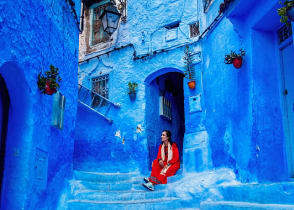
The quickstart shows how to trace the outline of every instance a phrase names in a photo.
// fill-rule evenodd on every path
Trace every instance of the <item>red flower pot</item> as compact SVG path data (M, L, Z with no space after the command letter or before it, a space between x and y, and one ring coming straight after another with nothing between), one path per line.
M195 89L196 85L196 81L190 81L189 80L188 85L190 89Z
M46 94L51 95L57 92L56 88L51 88L50 85L51 82L50 81L46 81L45 88L45 92Z
M242 57L237 57L239 58L233 58L233 64L235 68L239 69L242 65L243 60Z

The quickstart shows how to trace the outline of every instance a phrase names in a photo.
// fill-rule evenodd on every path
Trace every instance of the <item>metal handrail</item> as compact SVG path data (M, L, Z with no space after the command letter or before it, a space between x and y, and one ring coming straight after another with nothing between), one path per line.
M79 84L78 99L79 102L87 107L93 111L94 111L103 117L110 123L113 121L109 118L107 116L108 113L112 106L113 107L120 107L120 104L111 102L110 100L95 92Z
M85 87L80 84L78 84L79 86L79 91L81 87L88 90L89 91L93 94L96 95L106 101L112 104L117 107L118 107L122 106L118 103L115 103L106 98L99 94L93 91L88 88Z

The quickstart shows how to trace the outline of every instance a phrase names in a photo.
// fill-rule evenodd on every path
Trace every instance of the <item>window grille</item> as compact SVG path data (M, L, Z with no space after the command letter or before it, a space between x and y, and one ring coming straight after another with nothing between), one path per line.
M190 38L195 37L196 37L200 34L199 27L199 21L196 22L192 24L190 24Z
M204 12L206 12L212 1L213 0L203 0L204 10Z
M108 86L109 76L108 74L105 75L93 78L92 79L92 91L98 94L107 99L108 99L109 95L107 94L109 94L108 90L109 90ZM99 105L101 99L98 97L92 96L94 97L92 106L95 107ZM105 101L105 100L102 101L104 101L103 104Z
M159 109L160 116L166 119L171 120L172 120L172 116L171 107L172 107L171 103L168 99L163 96L160 96L159 99L159 107L160 111Z
M92 27L92 45L94 45L103 42L107 42L110 38L110 37L103 29L102 22L99 18L103 12L103 11L109 4L110 3L105 3L107 4L100 5L94 8L93 9Z
M292 28L291 24L285 24L283 27L278 30L278 33L279 43L281 43L286 40L290 37L292 36Z

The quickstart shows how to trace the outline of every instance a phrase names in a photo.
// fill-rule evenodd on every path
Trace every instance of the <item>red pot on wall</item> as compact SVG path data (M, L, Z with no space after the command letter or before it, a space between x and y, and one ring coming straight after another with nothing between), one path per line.
M196 81L190 81L189 80L188 85L190 89L195 89L196 85Z
M242 65L243 61L243 58L241 57L237 57L239 58L234 58L233 60L233 64L235 68L239 69Z
M50 85L50 81L46 81L45 88L45 92L47 95L51 95L57 92L56 88L51 88Z

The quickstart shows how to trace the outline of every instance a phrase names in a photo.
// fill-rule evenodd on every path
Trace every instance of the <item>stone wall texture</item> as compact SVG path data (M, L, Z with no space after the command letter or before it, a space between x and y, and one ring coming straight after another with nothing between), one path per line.
M78 110L79 125L77 127L75 154L74 159L76 168L94 170L98 167L103 171L104 166L103 161L118 162L111 170L118 171L128 171L139 170L144 173L149 166L146 157L150 152L150 142L160 143L161 128L170 126L157 119L158 98L159 88L150 84L166 73L175 72L183 74L185 67L183 60L185 45L189 45L195 55L196 89L191 91L186 84L188 80L183 78L184 106L184 125L177 120L171 121L181 130L185 132L183 139L183 172L200 171L214 168L225 167L232 168L237 176L242 182L257 181L262 182L288 180L285 134L283 128L283 120L279 70L278 44L275 40L277 30L282 26L276 11L278 3L267 0L262 3L254 1L234 1L220 18L212 25L219 12L220 0L213 0L208 8L204 13L202 0L174 0L163 2L159 0L146 1L131 0L127 1L127 23L120 23L119 28L114 34L110 46L102 45L94 52L86 53L83 47L80 51L79 81L82 85L91 89L91 79L100 75L109 74L109 100L121 104L120 109L108 114L113 121L112 125L106 123L102 118L93 120L90 126L96 129L86 129L87 125L93 117L93 113L87 111L88 117L84 114L85 108L81 106ZM237 51L241 48L245 49L244 65L239 69L224 63L224 57L232 50ZM136 101L129 100L127 86L129 81L139 83ZM189 38L189 24L200 21L200 30L201 38ZM93 154L87 156L93 145L99 145ZM119 156L129 165L119 165ZM178 23L180 25L171 31L167 28ZM91 164L86 165L82 163L88 163L91 158ZM102 147L106 152L99 152ZM142 129L137 131L139 124ZM115 135L119 130L120 136ZM154 91L150 94L153 87Z
M58 203L59 196L65 184L65 180L72 177L72 161L74 141L73 133L76 121L77 102L78 38L78 27L70 6L68 2L63 0L43 0L39 1L25 0L18 0L14 1L0 1L0 74L4 78L10 97L10 104L7 141L6 145L4 178L3 183L1 209L54 209ZM66 98L64 118L64 128L61 130L51 125L52 105L52 96L41 94L37 86L38 73L48 71L51 64L57 67L63 80L60 84L60 91ZM81 1L75 0L75 9L79 17Z

